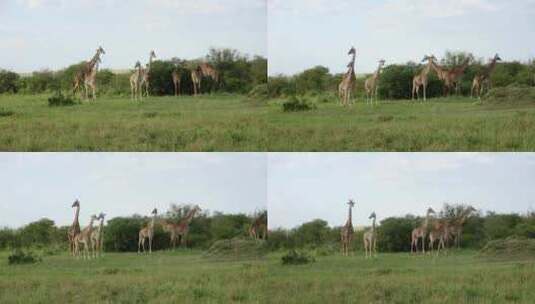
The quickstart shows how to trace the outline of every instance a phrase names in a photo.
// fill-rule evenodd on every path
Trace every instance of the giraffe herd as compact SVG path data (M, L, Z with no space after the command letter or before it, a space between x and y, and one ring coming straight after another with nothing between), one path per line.
M437 64L435 55L425 55L421 63L428 62L421 71L412 78L412 96L411 101L415 99L420 100L420 88L423 88L423 102L427 101L428 74L432 71L436 72L438 79L443 82L443 92L444 96L449 96L454 90L455 94L460 94L460 81L473 58L471 54L459 65L451 68L447 68ZM348 70L343 76L338 88L338 96L342 105L346 106L352 103L351 99L351 95L355 88L356 79L355 66L356 49L352 46L347 55L352 55L351 60L347 66ZM482 71L476 74L473 80L471 92L471 97L481 98L481 95L484 88L490 89L490 77L497 63L501 59L497 53ZM380 75L386 60L380 59L378 68L370 77L365 80L364 87L366 95L366 103L373 105L373 99L377 105L377 94Z
M94 56L88 61L83 63L79 70L75 73L73 81L73 95L80 91L82 99L89 100L90 96L94 100L96 100L97 86L96 78L102 55L106 54L103 48L99 46ZM131 100L142 100L143 96L150 97L151 72L153 60L157 58L153 49L149 54L149 60L144 68L138 60L135 65L134 70L129 79L131 90ZM216 85L220 85L220 75L216 68L207 63L200 63L194 66L190 71L191 78L193 86L193 92L195 96L201 93L201 83L204 77L212 79ZM182 74L176 65L170 76L174 87L175 96L181 95L181 82Z
M76 209L73 223L69 228L67 234L69 242L69 251L72 256L85 258L83 259L95 258L103 255L104 229L104 220L106 215L103 212L98 215L91 215L89 225L83 229L80 228L79 220L80 208L80 204L79 200L75 200L71 207ZM194 205L178 223L174 223L164 219L157 220L158 215L158 211L155 207L151 212L151 218L149 222L139 230L138 237L138 254L152 253L155 224L160 224L164 232L169 233L170 239L170 244L173 250L176 248L177 243L186 247L190 224L197 213L202 211L198 205ZM267 238L267 212L264 212L254 218L249 228L250 237L255 240ZM95 221L99 221L98 227L94 227Z
M425 255L426 249L425 244L428 237L428 252L434 253L436 243L437 244L436 251L437 256L442 248L443 251L451 240L455 247L460 248L463 227L467 219L477 210L470 206L454 216L449 218L435 218L436 213L432 208L428 208L422 224L411 231L411 254L419 253L419 245L421 248L421 253ZM354 228L352 222L352 208L356 205L352 199L347 202L349 206L348 218L346 222L341 228L341 253L344 257L350 255L351 245L354 232ZM363 233L363 242L366 258L373 257L377 257L377 249L376 213L372 212L368 218L372 220L371 227Z

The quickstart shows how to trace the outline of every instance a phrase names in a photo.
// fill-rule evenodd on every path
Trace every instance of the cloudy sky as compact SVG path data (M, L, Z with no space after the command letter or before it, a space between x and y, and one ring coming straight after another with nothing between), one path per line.
M137 60L148 60L149 51L153 48L159 58L179 57L189 59L206 55L210 47L234 48L245 54L267 56L266 35L266 0L70 0L0 0L0 68L8 69L20 72L28 72L45 68L58 69L91 58L99 44L108 52L103 58L102 67L120 69L132 67Z
M311 220L319 218L326 220L331 226L340 226L346 221L348 211L346 203L350 197L357 201L353 213L353 224L360 226L370 224L368 217L372 211L376 211L378 220L391 216L401 216L407 214L422 215L429 206L439 210L444 202L457 203L468 203L483 211L512 212L524 213L535 208L535 154L493 153L488 154L466 153L271 153L268 158L268 200L269 224L271 228L281 227L292 228Z
M0 153L0 226L18 227L44 217L50 218L60 225L72 223L74 211L70 206L77 197L81 203L81 211L80 220L82 224L87 223L90 215L104 211L109 218L134 214L148 215L154 206L163 211L167 209L171 203L197 203L202 209L230 213L244 213L251 214L266 207L266 155L259 153L56 153Z
M268 0L268 50L270 63L269 74L292 74L317 65L328 66L332 72L343 72L348 61L347 52L351 45L355 45L357 49L357 73L369 72L375 69L379 59L384 58L389 63L395 62L399 63L421 60L425 53L432 53L441 58L446 50L473 52L476 57L489 58L498 52L504 60L525 60L535 57L535 40L531 38L535 27L535 0L519 0L511 1L489 0L295 0Z

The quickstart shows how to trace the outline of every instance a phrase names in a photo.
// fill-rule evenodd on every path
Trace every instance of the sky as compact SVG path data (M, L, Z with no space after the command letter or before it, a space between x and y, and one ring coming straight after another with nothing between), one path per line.
M100 44L106 52L102 59L102 68L123 69L132 68L137 60L148 61L150 49L154 49L158 58L168 59L174 57L193 59L205 56L211 47L236 49L245 54L267 56L266 20L267 16L265 0L69 0L0 0L0 67L21 73L25 73L46 68L56 70L92 57Z
M493 211L501 213L534 211L535 205L535 153L340 153L271 153L268 157L268 208L270 229L279 228L293 228L311 220L320 219L326 220L330 226L339 226L344 224L347 218L348 210L347 202L351 197L356 203L353 212L353 224L357 226L370 225L369 215L375 210L378 222L387 217L410 214L423 216L428 206L439 211L445 202L470 204L482 212Z
M346 54L352 45L357 48L356 73L368 73L375 70L380 59L385 59L387 64L421 60L425 54L433 54L441 59L446 50L471 52L478 58L488 59L498 52L505 61L520 60L525 61L535 57L535 41L532 37L535 26L535 0L517 0L513 1L491 0L292 0L268 0L268 41L269 75L285 74L291 75L318 65L326 66L334 73L345 71L349 58Z
M70 207L75 199L79 199L81 204L80 222L83 226L88 222L91 214L106 213L107 219L135 214L148 215L154 207L164 213L172 203L198 204L203 210L251 214L266 208L266 155L261 153L0 153L0 227L9 227L16 228L45 217L53 220L60 225L71 225L74 215L74 209Z

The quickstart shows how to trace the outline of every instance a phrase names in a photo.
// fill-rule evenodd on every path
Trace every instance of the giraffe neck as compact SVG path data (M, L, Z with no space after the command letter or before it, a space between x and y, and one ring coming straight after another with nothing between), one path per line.
M73 226L75 226L79 225L79 216L80 206L76 206L76 208L75 217L73 222Z
M423 227L424 231L426 231L428 226L429 220L429 212L426 216L425 221L424 219L424 223L422 229Z
M352 225L352 209L350 205L348 215L347 226Z
M194 209L192 210L188 213L184 219L184 222L188 224L192 221L192 219L194 216L196 212L196 209Z
M372 224L372 232L375 232L376 224L376 220L374 216Z
M154 214L150 223L150 230L153 230L154 229L155 217L156 219L156 214Z

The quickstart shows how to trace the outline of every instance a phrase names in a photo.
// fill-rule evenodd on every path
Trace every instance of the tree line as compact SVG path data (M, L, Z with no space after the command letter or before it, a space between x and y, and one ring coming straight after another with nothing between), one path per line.
M317 66L292 76L281 75L268 77L269 97L275 98L299 95L309 95L328 94L335 96L338 86L342 79L343 74L332 74L327 67ZM387 62L380 75L378 95L380 99L411 99L412 79L425 67L426 63L418 62L410 62L403 64L391 64ZM491 77L491 81L494 87L501 87L514 86L518 87L535 86L535 60L524 63L516 61L498 63ZM460 88L462 95L469 96L474 76L483 70L487 62L483 59L477 59L470 64L460 82ZM441 65L449 68L460 65L471 54L464 52L447 52L440 62ZM443 93L443 84L438 78L435 72L430 72L427 93L427 97L440 97ZM356 78L356 97L360 99L365 97L364 86L365 79L371 74Z
M461 246L465 248L480 249L489 241L511 237L522 238L535 238L535 212L531 212L525 215L515 214L498 214L494 212L489 212L485 214L477 213L469 217L464 225ZM270 231L268 243L271 250L292 249L325 250L337 253L340 249L340 236L341 226L330 227L327 222L321 219L317 219L301 225L293 229L278 229ZM413 229L420 226L424 220L423 216L406 215L401 217L390 217L381 219L378 213L377 240L377 249L381 252L410 252L411 242L411 233ZM439 214L440 218L450 218L466 206L460 205L445 204ZM352 244L353 250L363 250L363 235L366 230L359 230L354 233Z
M178 58L174 58L167 60L157 60L153 62L151 73L151 90L153 95L174 95L174 89L171 75L174 70L180 71L182 76L181 87L182 94L189 95L193 93L193 87L189 70L202 61L209 63L216 68L221 76L222 83L218 86L207 79L203 82L203 86L213 91L225 93L235 93L242 94L247 93L254 88L267 82L267 59L260 56L250 57L232 49L216 49L212 48L202 60L186 60ZM0 93L15 93L30 94L51 93L59 91L72 92L74 75L85 64L82 62L58 71L45 70L33 72L30 76L24 77L12 71L0 70ZM97 86L99 94L122 96L130 96L130 87L129 78L133 71L133 64L130 73L115 73L108 69L99 70L97 74Z
M195 216L190 224L187 242L188 248L206 249L218 240L239 237L249 237L248 230L256 215L236 214L226 214L219 212L202 211ZM0 229L0 250L22 248L32 248L48 250L67 250L68 246L67 232L70 226L57 226L53 220L45 218L16 229L6 228ZM151 218L147 216L133 215L122 217L116 217L108 220L104 227L104 250L108 252L136 252L138 247L138 234L140 229L148 224ZM153 244L153 250L170 249L169 233L164 232L158 221L163 220L178 223L188 212L193 207L189 205L171 205L169 210L157 219L155 225Z

